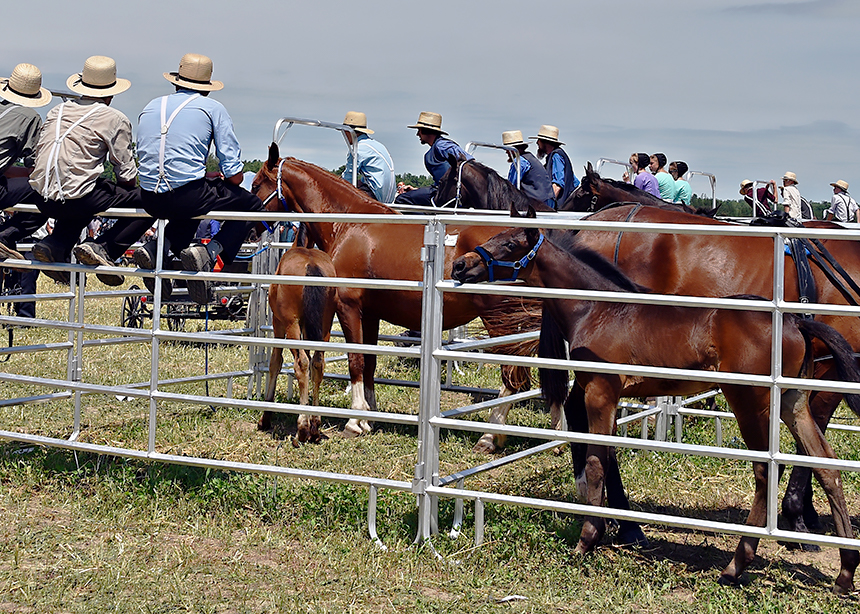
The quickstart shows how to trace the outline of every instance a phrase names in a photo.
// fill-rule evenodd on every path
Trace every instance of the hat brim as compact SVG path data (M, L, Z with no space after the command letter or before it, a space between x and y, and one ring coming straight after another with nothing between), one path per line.
M178 72L166 72L162 74L166 80L175 85L188 89L199 91L220 91L224 86L222 82L216 80L212 80L207 83L203 83L192 81L185 79L178 74Z
M9 77L0 78L0 98L19 105L27 107L36 108L47 105L52 99L52 94L46 89L41 87L37 96L27 96L19 94L10 89L8 85Z
M351 128L356 132L365 134L370 135L375 133L376 132L372 130L365 127L353 126L349 126L349 124L344 124Z
M565 143L555 139L549 137L543 136L538 135L538 136L527 137L531 140L542 140L559 145L564 145Z
M847 187L842 186L837 184L838 183L830 183L831 186L842 190L847 193L848 191Z
M415 129L422 129L436 132L443 135L448 135L448 133L444 131L437 127L423 124L418 124L414 125L410 125L406 128Z
M82 82L82 73L77 73L70 76L67 80L66 85L72 92L87 96L98 97L107 97L119 94L129 89L131 85L130 81L126 79L117 78L115 83L109 87L90 87Z

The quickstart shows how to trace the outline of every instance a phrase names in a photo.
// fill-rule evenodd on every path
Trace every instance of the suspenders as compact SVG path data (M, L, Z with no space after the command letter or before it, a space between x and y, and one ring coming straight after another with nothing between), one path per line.
M62 142L72 131L91 115L98 110L104 103L94 103L91 109L83 116L72 124L66 131L61 134L61 120L64 107L67 103L64 102L59 105L56 121L56 129L54 142L48 156L45 189L47 189L50 184L52 172L58 192L58 200L64 202L65 198L60 177L59 153Z
M168 95L161 98L161 127L159 153L158 179L154 191L157 192L159 187L163 182L169 191L173 190L166 177L165 164L166 137L169 130L170 126L180 111L188 104L200 96L200 93L195 93L182 102L172 113L167 119L166 111Z

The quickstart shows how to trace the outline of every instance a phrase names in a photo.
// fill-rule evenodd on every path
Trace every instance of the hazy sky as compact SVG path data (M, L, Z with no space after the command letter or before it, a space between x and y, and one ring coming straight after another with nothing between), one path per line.
M539 0L437 0L433 2L317 0L313 2L194 0L125 2L94 0L67 2L30 0L5 6L0 76L8 76L17 62L32 62L42 69L46 88L65 89L65 78L81 69L88 55L110 55L117 60L119 75L132 80L132 88L113 101L134 123L148 100L172 91L161 73L176 70L184 52L204 53L214 59L214 78L224 81L225 89L212 95L225 104L233 119L245 159L264 158L276 120L285 115L340 123L348 110L364 111L376 137L390 149L397 172L423 173L424 148L407 125L415 122L421 110L441 112L444 129L464 147L468 141L500 142L503 130L521 129L525 136L534 136L542 123L557 125L579 176L586 161L604 158L626 159L632 151L659 152L717 176L717 197L734 199L741 179L779 179L787 169L796 172L802 194L815 200L830 199L832 181L845 178L860 194L860 95L854 62L860 59L860 2L845 0L704 1L674 0L579 2ZM343 163L347 149L336 132L297 126L284 138L281 151L333 169ZM506 165L499 154L477 155L503 172ZM693 180L694 192L705 192L705 180Z

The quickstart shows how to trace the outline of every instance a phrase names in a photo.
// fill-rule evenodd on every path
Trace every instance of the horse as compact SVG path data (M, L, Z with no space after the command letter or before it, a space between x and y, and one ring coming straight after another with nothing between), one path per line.
M335 308L336 289L332 287L272 284L269 289L268 302L273 315L273 334L276 339L301 339L327 342L330 337ZM324 252L295 245L280 258L276 274L290 276L336 277L335 268L329 256ZM300 404L307 405L309 400L309 378L312 385L313 405L318 405L320 384L324 374L324 351L314 351L310 362L305 349L291 348L295 375L298 384ZM300 414L298 418L297 441L316 443L320 441L320 416ZM272 350L269 366L269 376L265 398L269 402L274 401L277 381L283 362L283 348L277 347ZM258 430L271 430L271 411L264 411L258 423Z
M530 198L491 168L473 159L467 160L462 154L458 157L452 157L448 160L450 167L438 184L434 199L438 207L486 209L507 211L512 202L520 211L525 212L528 206L534 207L537 211L548 212L556 211L544 203Z
M772 318L770 313L729 310L599 302L570 299L545 299L544 310L554 319L570 348L569 359L577 360L766 375L771 373ZM538 228L516 228L503 231L472 252L455 260L451 277L466 284L486 281L494 261L522 261L519 277L531 286L606 291L645 292L645 288L632 281L606 259L586 247L576 244L569 250L569 233L542 234ZM608 435L615 433L616 407L621 396L691 395L713 387L712 383L592 372L577 369L575 385L584 404L588 433ZM826 324L785 314L783 334L783 376L808 377L812 372L811 339L816 339L830 350L841 379L860 383L860 373L849 344ZM768 450L770 390L766 387L725 384L721 386L749 449ZM833 459L835 455L811 417L807 391L782 390L780 401L780 415L804 453ZM607 474L618 471L613 449L589 443L586 450L585 487L587 504L603 505ZM815 468L813 472L828 496L838 536L851 538L853 533L838 470ZM741 539L731 563L722 571L721 582L734 584L755 555L759 539L746 536ZM766 525L767 464L755 462L755 493L747 524L753 526ZM844 595L854 590L853 578L860 556L856 550L840 549L841 568L833 590ZM586 517L576 551L583 554L593 549L605 533L605 520L597 517ZM850 407L860 417L860 396L846 395ZM572 424L581 418L577 415L567 415ZM759 298L748 294L731 298ZM535 217L533 209L526 216Z
M346 182L318 166L291 158L280 159L277 144L271 144L267 161L254 178L251 190L266 202L269 211L285 210L303 213L336 213L344 216L344 222L304 222L311 240L330 256L339 277L409 280L423 280L423 269L420 256L424 242L424 226L419 224L364 224L348 223L350 213L401 215L391 208L368 197ZM335 308L347 343L377 344L381 319L414 331L421 328L421 293L407 290L385 290L341 287L336 294ZM444 300L443 329L455 328L479 316L491 337L539 329L538 301L513 298L447 295ZM376 355L351 353L348 357L353 409L365 411L376 408L374 384ZM497 232L497 227L449 226L446 231L449 239L444 256L447 275L455 257L467 252ZM530 384L528 368L515 367L502 370L503 385L499 396L507 396ZM528 355L536 352L537 342L531 341L503 346L498 351ZM344 431L348 437L371 431L368 423L351 418ZM492 434L485 434L475 446L476 451L489 452L496 450ZM502 405L493 411L489 421L496 422L495 415L508 413ZM555 426L560 422L560 403L552 416Z
M652 194L627 183L608 178L601 178L589 162L585 168L585 173L579 185L557 209L561 212L584 212L593 213L609 206L636 203L681 212L698 214L711 218L715 217L721 205L711 209L699 209L680 203L670 203Z

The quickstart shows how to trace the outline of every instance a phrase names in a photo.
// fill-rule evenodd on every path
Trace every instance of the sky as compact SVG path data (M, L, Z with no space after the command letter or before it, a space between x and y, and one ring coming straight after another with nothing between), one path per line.
M835 180L846 179L860 194L860 87L854 62L860 57L860 3L855 0L674 0L578 2L555 0L434 0L369 0L363 3L332 0L306 2L259 0L245 4L223 0L147 0L143 2L30 0L4 6L4 34L0 39L0 76L8 76L16 64L27 61L40 67L45 88L64 91L67 76L80 71L89 55L108 55L116 59L119 76L130 79L133 87L112 102L135 123L147 101L172 91L162 73L176 70L184 52L203 53L214 60L213 78L225 82L224 90L211 95L230 111L245 160L265 159L276 121L286 116L340 123L348 110L365 112L375 137L389 148L397 172L424 174L422 146L410 128L422 110L442 113L444 130L463 147L470 141L500 143L502 131L520 129L526 137L535 135L542 124L556 125L579 176L586 162L606 158L626 160L632 152L665 153L669 160L685 160L691 169L715 174L717 198L736 198L740 181L778 179L787 171L796 172L802 194L813 200L829 200ZM347 149L338 132L296 125L281 139L281 152L333 169L344 163ZM476 157L505 174L507 165L500 152L481 149ZM694 193L711 193L707 180L698 176L691 181ZM620 176L620 167L607 167L607 176Z

